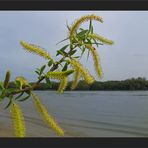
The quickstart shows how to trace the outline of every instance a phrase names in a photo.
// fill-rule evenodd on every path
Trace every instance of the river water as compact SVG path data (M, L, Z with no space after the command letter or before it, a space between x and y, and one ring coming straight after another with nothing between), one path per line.
M41 98L42 102L47 108L51 115L53 115L66 132L66 137L148 137L148 91L66 91L62 94L58 94L54 91L35 91ZM29 100L19 103L22 107L25 116L27 129L27 133L29 137L51 137L56 136L52 130L50 130L42 120L33 103L30 98ZM11 128L11 124L10 115L8 110L4 111L1 103L0 116L0 123L6 125ZM11 131L10 134L11 137Z

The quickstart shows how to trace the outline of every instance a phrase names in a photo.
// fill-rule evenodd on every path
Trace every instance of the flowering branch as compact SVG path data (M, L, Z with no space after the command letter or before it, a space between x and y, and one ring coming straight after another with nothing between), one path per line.
M82 78L89 84L94 83L95 79L90 73L87 68L82 65L80 61L83 56L85 52L88 52L88 58L90 52L92 56L94 63L95 70L99 78L102 78L103 72L101 67L99 55L97 51L97 47L104 44L111 45L113 44L113 41L107 39L95 33L94 34L94 29L92 23L93 20L103 23L103 19L101 17L91 14L93 15L88 15L84 16L77 20L70 26L66 25L69 31L68 37L61 42L69 40L69 44L65 45L61 49L57 50L56 56L60 56L61 57L59 61L55 61L49 53L44 49L39 46L25 42L26 41L20 41L21 46L27 51L42 57L48 62L40 68L38 68L34 71L37 73L38 77L37 81L32 86L24 77L20 76L16 77L14 81L16 88L8 88L11 74L10 75L10 71L7 71L4 81L0 82L0 90L1 92L0 97L0 101L2 101L6 98L8 98L9 102L5 108L9 107L12 115L15 132L17 137L24 137L26 134L25 124L23 114L17 102L20 101L24 101L29 99L31 95L37 110L40 112L43 118L46 122L58 135L62 136L64 135L64 131L53 118L48 112L46 108L42 104L39 97L32 91L37 88L40 83L45 80L48 85L51 85L51 79L55 79L60 81L58 92L61 93L65 90L68 82L68 77L72 74L74 75L74 79L71 86L72 90L76 88L80 79ZM89 20L89 29L80 28L81 24ZM49 72L44 72L46 68ZM81 51L80 55L77 51Z

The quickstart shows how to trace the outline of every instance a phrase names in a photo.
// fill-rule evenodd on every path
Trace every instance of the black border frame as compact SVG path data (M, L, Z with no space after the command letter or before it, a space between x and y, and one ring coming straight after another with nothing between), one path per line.
M0 10L148 10L148 1L146 0L0 0Z
M12 10L27 10L25 11L34 10L118 10L118 11L122 10L127 11L125 10L138 11L148 11L148 0L0 0L0 11L5 10L5 11ZM0 138L0 148L148 148L148 138L27 138L23 139L13 138Z
M0 147L3 148L147 148L148 146L148 139L146 138L22 138L24 139L18 138L0 138Z

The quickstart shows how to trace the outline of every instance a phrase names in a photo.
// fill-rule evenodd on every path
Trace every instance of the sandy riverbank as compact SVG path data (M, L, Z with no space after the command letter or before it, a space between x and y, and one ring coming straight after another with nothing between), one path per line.
M26 135L27 133L26 137L60 137L58 136L57 136L55 132L51 129L41 120L34 118L30 117L26 117L25 115L26 131ZM0 115L0 137L15 137L14 132L14 130L12 124L11 118L5 111L5 116L2 112ZM67 131L69 126L70 125L65 125L60 123L60 125L65 131L65 136L63 137L80 137L84 134L79 134L79 132L75 132L74 130L71 130L71 132Z

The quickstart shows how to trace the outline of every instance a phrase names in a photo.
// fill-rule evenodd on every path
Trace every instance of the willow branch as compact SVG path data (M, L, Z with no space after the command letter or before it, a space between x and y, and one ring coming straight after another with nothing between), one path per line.
M5 96L8 97L11 95L15 95L21 93L21 92L25 92L33 90L38 87L38 86L40 83L41 82L45 79L45 76L42 76L37 82L30 87L27 87L23 89L14 91L10 93L6 93ZM60 63L61 64L63 62L66 57L65 56L61 58L58 62L54 63L54 64L50 70L51 71L53 71L57 69ZM71 51L72 50L75 48L71 49L70 50L67 54L68 56ZM75 47L76 49L76 46Z

